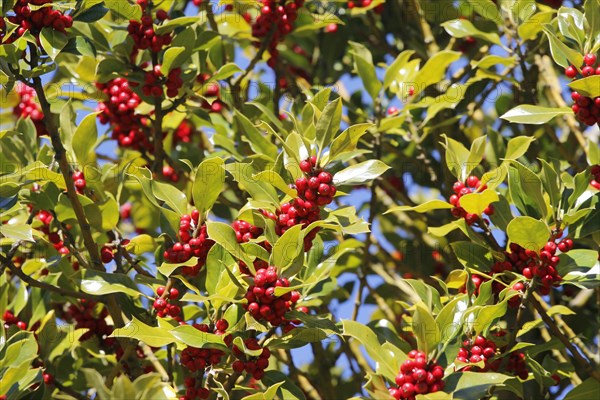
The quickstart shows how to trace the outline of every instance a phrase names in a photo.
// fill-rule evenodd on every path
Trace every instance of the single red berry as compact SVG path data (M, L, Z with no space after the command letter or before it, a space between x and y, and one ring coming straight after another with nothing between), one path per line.
M173 299L177 299L179 297L179 293L178 289L174 288L171 288L169 292L169 298L173 300Z
M595 54L594 54L589 53L584 56L584 63L588 66L593 66L596 62L597 58Z
M565 74L567 77L572 79L576 77L578 73L577 69L574 66L570 66L565 69Z
M26 330L27 328L27 323L23 321L18 321L16 324L18 328L22 330Z
M165 289L165 287L163 286L159 286L156 290L156 294L160 297L162 297L164 293Z

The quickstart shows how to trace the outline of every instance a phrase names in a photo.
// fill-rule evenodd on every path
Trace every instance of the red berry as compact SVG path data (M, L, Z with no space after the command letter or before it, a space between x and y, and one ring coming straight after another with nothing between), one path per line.
M27 323L23 321L18 321L16 324L18 328L22 330L26 330L27 328Z
M589 53L584 56L584 63L588 66L592 66L595 64L597 59L596 55Z
M576 77L578 73L576 68L574 66L570 66L565 69L565 74L568 78L572 78L571 79Z

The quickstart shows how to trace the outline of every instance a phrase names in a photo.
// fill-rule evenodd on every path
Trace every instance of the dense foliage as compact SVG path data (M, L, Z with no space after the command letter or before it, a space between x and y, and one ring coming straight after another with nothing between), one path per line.
M592 399L600 395L599 345L600 269L600 150L598 146L600 115L600 0L575 1L491 0L220 1L186 0L0 0L0 84L2 89L0 131L0 399L353 399Z

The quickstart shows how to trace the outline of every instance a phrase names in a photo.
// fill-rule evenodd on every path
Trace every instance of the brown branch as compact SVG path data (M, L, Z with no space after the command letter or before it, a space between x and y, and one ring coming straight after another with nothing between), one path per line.
M90 225L85 214L83 207L79 199L75 188L71 170L67 157L66 150L62 142L54 116L50 109L50 105L46 97L42 83L41 78L38 76L33 78L33 88L35 89L44 117L44 123L50 135L52 146L66 185L67 196L71 204L82 233L83 240L92 262L92 268L99 270L104 270L100 258L98 248L93 238ZM37 52L36 47L30 46L32 57L37 57Z
M8 267L11 272L12 273L31 286L59 294L63 296L85 299L89 300L98 301L100 297L82 292L78 292L55 286L48 284L48 283L39 281L26 274L19 268L15 266L11 260L0 254L0 261L4 267Z

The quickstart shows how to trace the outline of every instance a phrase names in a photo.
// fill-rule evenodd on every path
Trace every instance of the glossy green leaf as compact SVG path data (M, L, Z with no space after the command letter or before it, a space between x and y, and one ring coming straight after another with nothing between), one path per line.
M399 72L405 65L415 52L414 50L405 50L399 54L386 71L384 78L383 86L385 89L389 88L392 82L396 79Z
M435 349L440 339L440 332L435 320L428 307L422 302L415 304L415 310L413 314L412 328L417 340L418 349L428 354Z
M411 206L394 206L384 213L389 213L401 211L412 211L420 213L425 213L429 211L443 209L450 209L454 207L451 204L445 201L439 200L431 200L413 207Z
M579 385L575 387L569 392L567 394L564 399L567 400L588 400L594 398L600 391L600 383L596 378L590 377L583 382Z
M493 189L487 189L480 193L472 193L465 195L460 198L460 206L468 213L473 213L478 215L482 215L484 210L491 204L499 200L498 194Z
M316 124L316 132L317 144L320 151L322 151L331 145L331 142L335 134L339 130L342 114L342 101L339 97L326 105Z
M354 64L357 71L362 80L364 86L373 101L377 98L382 86L382 84L377 77L374 65L372 61L372 57L367 59L360 55L361 53L369 50L362 45L354 42L349 42L353 49L352 53L354 60ZM357 48L361 46L361 50Z
M171 70L179 67L185 62L185 58L180 56L184 55L186 49L183 47L169 47L164 53L163 58L163 62L160 68L163 75L167 77Z
M526 249L529 249L537 252L544 247L550 235L550 230L546 223L528 216L521 216L515 218L508 224L507 233L510 242L515 243Z
M203 332L189 325L180 325L170 330L168 333L182 342L189 346L199 348L206 348L225 349L227 347L223 341L222 336L210 333Z
M35 242L33 235L33 231L30 225L22 224L2 224L0 227L0 234L8 238L16 240L20 240L32 242Z
M149 235L145 234L141 234L132 238L129 243L125 246L126 250L136 255L141 255L145 253L149 253L153 252L156 248L157 244L154 238Z
M50 56L52 60L55 60L62 50L66 45L68 41L66 35L63 33L53 29L50 27L45 27L41 29L39 37L40 39L40 43L45 52Z
M377 364L377 372L381 374L391 381L393 382L398 372L397 369L392 366L390 358L388 354L384 354L381 350L381 344L375 333L371 328L357 322L349 320L342 320L343 335L351 337L355 339L361 343L369 355Z
M161 347L176 342L176 338L164 327L152 327L133 317L131 321L127 323L124 327L114 330L110 337L123 337L135 339L142 341L149 346L154 347Z
M380 176L390 168L386 164L379 160L369 160L346 168L336 173L333 178L333 182L337 185L360 185L371 181Z
M495 33L484 32L478 29L469 21L465 19L458 19L454 20L448 21L441 24L450 35L457 38L463 38L469 36L481 39L491 43L503 46L499 36Z
M555 62L564 68L574 65L579 66L583 64L583 56L580 52L569 47L560 40L551 29L547 23L542 30L546 35L549 41L552 56Z
M365 123L351 126L345 130L333 140L330 147L328 161L330 162L338 160L340 156L348 152L351 152L355 150L360 139L374 124Z
M531 105L520 105L505 113L500 118L504 119L510 122L526 124L533 124L537 125L547 123L558 115L572 114L573 111L569 107L555 108Z
M218 157L213 157L204 160L198 167L195 173L194 183L192 189L192 194L194 201L194 205L198 211L202 214L211 208L223 190L225 179L224 160Z
M91 163L94 163L96 156L94 151L98 136L96 122L98 113L91 113L85 116L77 127L73 136L72 143L72 147L80 167L80 171Z
M578 92L583 95L591 98L595 98L600 96L600 75L593 75L585 78L574 80L567 85L573 90Z
M209 238L213 240L221 246L234 257L243 261L249 266L252 262L252 261L246 254L236 239L235 231L233 229L230 225L220 222L207 221L206 225Z
M507 147L506 153L504 159L515 160L522 156L526 153L529 148L531 144L535 139L534 137L522 136L518 136L509 140Z

